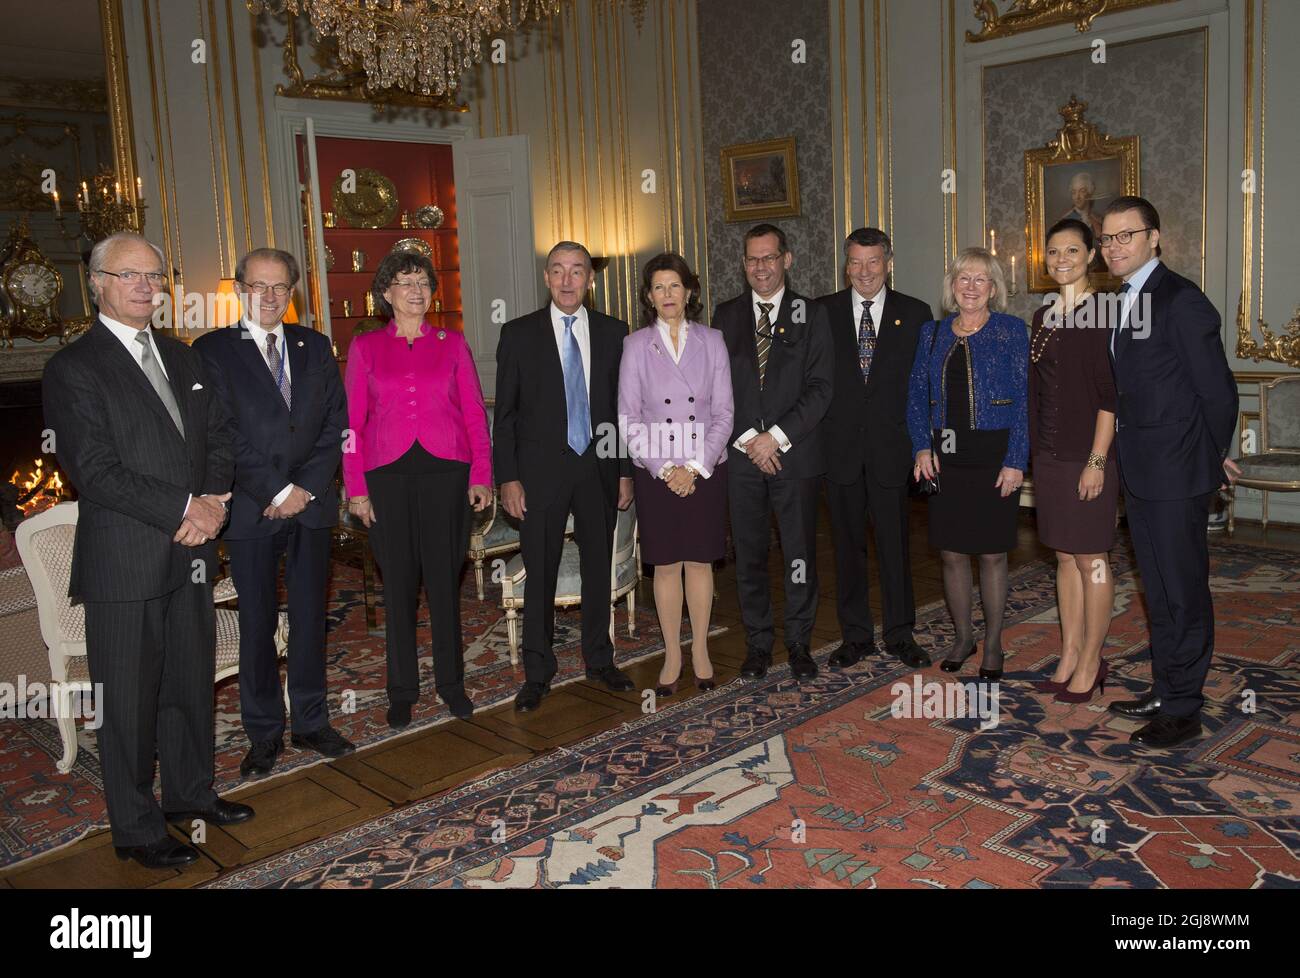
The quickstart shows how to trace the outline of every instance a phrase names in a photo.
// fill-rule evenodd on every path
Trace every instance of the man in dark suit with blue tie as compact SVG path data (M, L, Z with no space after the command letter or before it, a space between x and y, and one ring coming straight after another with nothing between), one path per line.
M1238 394L1222 343L1220 317L1200 288L1160 263L1160 218L1154 207L1144 198L1127 196L1115 199L1105 210L1099 243L1110 272L1124 281L1120 294L1110 304L1111 352L1118 397L1116 444L1125 497L1125 509L1144 588L1150 625L1153 680L1152 692L1138 700L1112 703L1110 710L1148 722L1130 738L1137 743L1164 749L1201 735L1202 690L1213 652L1214 625L1206 534L1210 508L1217 491L1240 473L1228 456L1238 416Z
M211 581L216 559L214 540L224 520L235 461L228 418L209 385L199 357L187 345L153 332L151 321L167 281L163 252L139 235L120 232L94 245L88 271L99 315L85 336L53 355L43 373L43 416L56 437L56 457L80 497L69 592L84 603L87 659L103 718L98 740L109 819L117 854L151 868L175 867L198 860L198 852L166 833L166 820L229 825L254 816L250 806L223 801L213 792L215 628ZM156 752L162 780L162 806L153 793Z
M288 684L293 745L336 758L355 748L330 726L326 699L325 622L332 528L337 525L339 505L336 484L347 418L345 395L329 340L321 333L282 321L298 278L297 261L287 252L263 247L248 254L238 262L234 276L244 313L238 324L206 334L195 341L215 389L233 419L235 454L234 494L230 522L224 536L239 599L241 716L251 746L240 767L244 777L269 774L283 749L284 707L274 635L278 624L278 567L284 557L289 619Z
M567 520L571 512L580 556L582 645L587 677L618 693L632 690L636 684L613 664L614 649L610 640L610 570L617 510L632 505L631 459L608 436L618 433L617 384L627 323L585 307L584 300L595 276L590 252L578 242L561 241L547 255L544 277L552 299L546 307L503 324L497 350L493 463L500 485L502 509L521 522L520 540L527 581L523 636L524 681L514 703L518 712L537 710L559 666L553 651L554 605Z

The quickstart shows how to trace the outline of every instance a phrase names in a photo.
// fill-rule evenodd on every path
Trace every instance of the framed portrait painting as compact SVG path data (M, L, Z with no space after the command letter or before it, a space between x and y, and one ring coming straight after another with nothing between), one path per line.
M1056 137L1044 147L1029 150L1024 153L1029 291L1044 292L1056 290L1057 284L1048 274L1045 262L1045 233L1059 220L1072 217L1090 226L1095 239L1101 232L1101 215L1108 203L1122 195L1139 195L1139 136L1113 136L1102 134L1082 117L1088 104L1073 97L1059 111L1066 122ZM1108 274L1098 246L1097 254L1090 268L1096 287L1108 290L1118 289L1118 281Z
M723 147L721 155L726 222L758 221L782 217L798 216L800 212L798 177L794 137Z

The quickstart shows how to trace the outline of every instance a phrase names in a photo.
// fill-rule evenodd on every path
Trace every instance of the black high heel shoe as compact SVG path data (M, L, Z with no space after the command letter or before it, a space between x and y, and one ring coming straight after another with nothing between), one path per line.
M971 657L976 652L976 643L972 642L970 646L960 658L955 660L947 658L943 659L940 664L941 670L946 672L953 673L960 671L965 661Z
M992 682L1000 680L1003 675L1003 669L1000 665L997 669L988 669L981 666L978 672L979 679ZM1004 656L1004 652L999 655Z

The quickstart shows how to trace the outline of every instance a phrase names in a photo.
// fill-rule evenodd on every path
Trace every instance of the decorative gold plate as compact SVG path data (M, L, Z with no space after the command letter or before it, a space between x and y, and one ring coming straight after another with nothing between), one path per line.
M434 260L432 246L420 238L410 237L397 241L392 248L392 252L403 251L412 251L420 253L431 262Z
M414 219L415 226L424 229L435 229L442 226L444 219L444 214L440 207L430 204L420 208L415 212Z
M355 168L356 178L355 192L348 194L342 192L343 176L341 172L334 182L332 192L333 205L340 219L349 226L359 228L380 228L390 225L399 209L400 204L396 188L391 180L377 171L367 168Z
M335 260L334 254L329 246L324 246L324 258L325 268L327 272L332 270L334 266Z

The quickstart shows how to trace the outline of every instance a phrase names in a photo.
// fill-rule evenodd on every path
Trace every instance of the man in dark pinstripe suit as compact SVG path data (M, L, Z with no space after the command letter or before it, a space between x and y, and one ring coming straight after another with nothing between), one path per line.
M184 344L154 333L149 324L166 279L161 251L138 235L118 233L97 244L90 255L90 277L100 315L85 336L52 356L42 377L45 420L55 437L57 457L80 497L69 591L84 603L89 671L101 691L103 724L98 735L108 813L117 854L155 869L196 861L198 852L166 833L167 819L227 824L251 818L252 808L219 799L212 789L214 754L213 701L215 626L210 579L215 563L215 538L223 523L233 475L233 451L228 417L206 383L199 358ZM162 779L162 807L153 793L155 751Z

